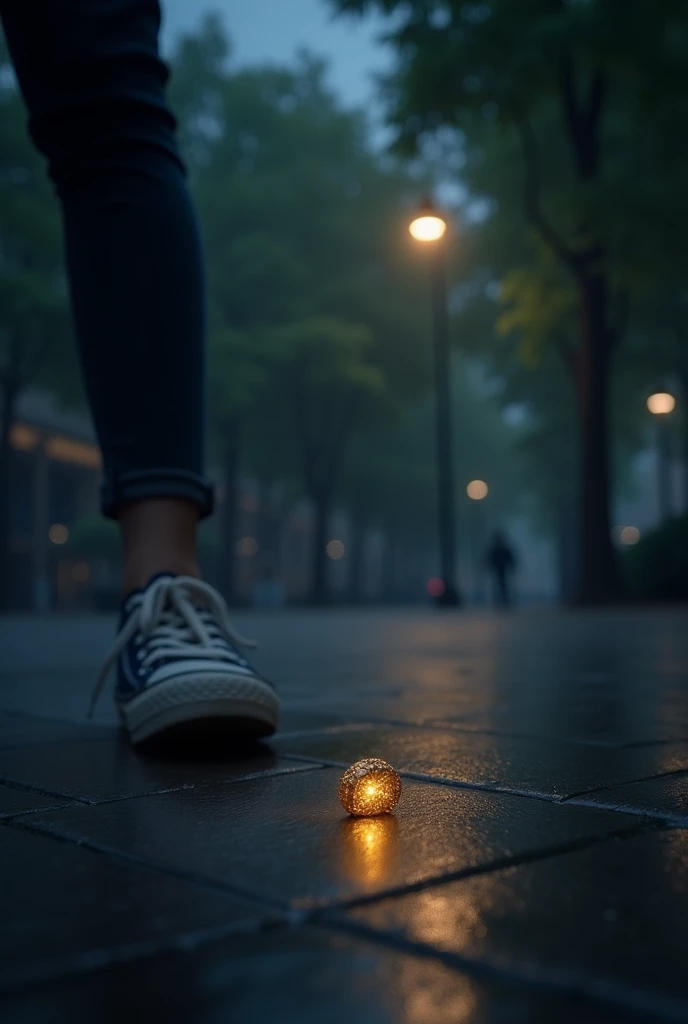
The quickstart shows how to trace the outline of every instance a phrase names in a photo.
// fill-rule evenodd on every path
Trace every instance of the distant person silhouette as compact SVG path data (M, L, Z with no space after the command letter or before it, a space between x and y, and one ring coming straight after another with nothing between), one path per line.
M497 607L506 608L511 607L512 601L511 578L516 567L516 556L512 547L508 544L505 534L501 531L495 531L487 556L487 565L494 578L494 602Z

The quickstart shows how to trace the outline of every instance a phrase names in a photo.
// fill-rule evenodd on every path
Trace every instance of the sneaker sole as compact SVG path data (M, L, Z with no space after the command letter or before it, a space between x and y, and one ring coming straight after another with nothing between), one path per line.
M259 680L242 677L220 677L216 674L194 675L168 680L158 684L119 707L120 716L133 744L138 744L167 731L184 732L186 727L195 733L205 725L210 725L214 733L221 732L247 740L270 736L276 731L279 717L279 700L271 687Z

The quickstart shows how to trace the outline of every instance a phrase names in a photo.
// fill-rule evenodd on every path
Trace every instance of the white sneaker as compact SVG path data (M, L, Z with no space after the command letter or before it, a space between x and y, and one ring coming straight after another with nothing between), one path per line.
M94 688L91 706L92 711L113 665L117 663L115 698L122 722L134 745L169 730L189 731L205 725L245 740L268 736L277 729L280 704L273 686L259 675L240 654L238 648L256 646L237 634L231 624L226 603L219 593L207 583L191 577L160 574L152 579L144 590L133 592L124 603L118 637L104 664Z

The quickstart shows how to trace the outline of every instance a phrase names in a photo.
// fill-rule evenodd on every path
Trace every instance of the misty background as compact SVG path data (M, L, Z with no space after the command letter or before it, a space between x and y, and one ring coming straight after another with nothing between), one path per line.
M458 580L465 602L480 605L490 600L485 553L494 530L505 530L518 558L517 592L522 602L576 600L582 564L608 559L586 543L574 390L555 351L567 347L576 316L569 289L526 227L515 191L520 159L508 135L491 134L498 105L489 99L480 106L480 124L425 133L414 153L388 149L397 136L380 79L401 82L395 48L381 38L404 19L338 14L323 0L254 0L249 4L171 0L164 5L163 50L173 69L171 94L205 234L210 283L210 465L219 485L219 512L203 536L205 571L234 604L427 602L437 575L430 257L408 234L408 224L425 196L432 192L451 226L448 302L452 319L452 396ZM48 186L40 180L41 162L27 144L11 73L3 57L2 231L40 246L43 277L22 280L35 312L22 332L22 356L8 339L25 314L14 277L4 325L1 541L5 606L34 609L108 607L116 600L118 543L112 526L96 516L99 461L74 359L62 285L54 295L46 282L60 272L59 228ZM669 354L676 329L682 351L682 313L659 317L652 283L637 285L637 316L614 366L611 421L610 545L626 597L675 599L674 583L647 578L647 564L669 563L686 527L674 527L669 541L654 537L686 511L686 434L681 360ZM552 210L561 215L565 159L546 150ZM653 416L645 401L656 391L678 397L670 415ZM24 188L23 222L12 211L17 188ZM547 134L548 107L537 112ZM438 17L431 28L440 33L447 27Z

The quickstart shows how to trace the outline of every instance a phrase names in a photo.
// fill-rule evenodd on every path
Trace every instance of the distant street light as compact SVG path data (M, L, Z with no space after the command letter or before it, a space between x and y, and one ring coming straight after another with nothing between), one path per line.
M668 415L675 409L676 403L676 399L672 394L664 392L657 392L649 396L647 400L647 409L654 415Z
M480 501L487 497L489 492L489 488L486 482L481 480L472 480L467 486L466 490L469 498L475 501Z
M483 504L489 493L489 487L487 483L479 478L469 482L466 488L466 492L473 506L470 513L470 550L472 567L473 587L473 599L476 604L483 604L482 572L483 549L486 545L486 522L485 509Z
M445 235L447 228L446 221L433 210L430 204L425 205L427 206L422 207L415 219L409 224L409 232L416 240L425 242L430 241L436 241L440 239Z
M455 576L456 570L455 507L452 449L449 343L449 321L447 301L446 237L448 224L428 199L418 210L409 225L409 232L415 240L433 247L433 280L432 293L436 437L438 537L442 588L435 586L435 598L438 604L455 607L461 603Z
M672 394L665 392L657 392L650 395L647 399L647 407L656 419L656 457L659 513L660 522L664 522L671 514L672 508L671 465L671 438L668 425L667 418L674 410L676 406L676 399Z

